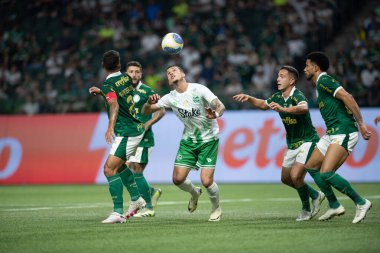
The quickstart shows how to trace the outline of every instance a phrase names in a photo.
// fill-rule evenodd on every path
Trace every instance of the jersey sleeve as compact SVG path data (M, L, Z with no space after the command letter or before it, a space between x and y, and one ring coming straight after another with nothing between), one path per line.
M158 101L156 105L160 108L162 109L163 108L168 108L172 107L170 105L169 98L169 94L168 94L164 96L160 99Z
M318 82L319 84L320 89L324 91L325 93L330 94L335 97L336 94L338 90L342 88L342 87L333 77L326 75L324 76L322 76Z
M199 85L198 91L199 90L201 96L209 103L216 98L218 97L210 90L210 89L203 85Z
M298 93L294 94L292 98L294 106L295 105L303 105L301 104L307 105L308 103L307 99L304 95L304 94L300 92L296 92Z
M100 89L102 93L102 94L105 98L107 101L108 102L112 99L117 99L117 97L116 93L111 85L104 83L101 87Z

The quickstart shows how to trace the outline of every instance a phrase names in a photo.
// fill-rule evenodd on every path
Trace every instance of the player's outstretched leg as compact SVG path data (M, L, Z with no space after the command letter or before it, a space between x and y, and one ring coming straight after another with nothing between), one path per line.
M365 217L368 211L371 207L372 205L370 201L360 196L354 189L348 181L334 171L329 172L321 173L321 176L335 188L352 199L356 205L356 214L352 222L353 223L357 223L363 220Z
M329 208L326 212L326 213L319 217L318 219L324 221L324 220L328 220L334 217L334 216L338 216L342 215L346 212L345 211L344 207L340 204L335 195L330 184L323 179L319 170L317 169L307 169L308 172L314 180L315 182L321 190L327 199L329 203Z

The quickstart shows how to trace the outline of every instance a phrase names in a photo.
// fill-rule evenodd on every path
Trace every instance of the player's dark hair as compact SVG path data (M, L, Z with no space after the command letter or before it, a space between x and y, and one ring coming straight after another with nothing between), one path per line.
M166 72L169 68L176 67L183 73L184 73L184 72L183 68L178 65L171 65L167 67L166 70Z
M319 67L321 71L327 71L330 65L328 56L323 52L312 52L307 55L307 59L308 59Z
M290 74L291 75L293 76L296 81L297 81L299 77L299 73L297 69L291 66L285 65L286 66L282 66L280 69L280 70L284 69L288 71Z
M103 56L102 60L104 68L108 71L115 71L120 69L120 55L117 51L113 50L109 50L103 54Z
M142 70L142 66L140 62L136 61L129 61L127 64L127 68L125 69L127 69L131 66L137 67L140 68L141 72Z

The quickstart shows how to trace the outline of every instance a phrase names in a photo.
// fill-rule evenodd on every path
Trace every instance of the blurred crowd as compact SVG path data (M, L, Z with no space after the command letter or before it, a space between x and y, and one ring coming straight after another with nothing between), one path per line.
M123 1L119 0L84 0L72 1L66 0L6 1L2 0L0 11L0 114L25 114L83 112L95 112L103 110L102 100L88 95L88 88L94 85L100 86L106 76L101 66L102 53L113 48L121 53L123 71L127 61L136 60L143 64L143 81L162 95L168 92L165 73L166 65L180 64L186 70L186 79L191 82L199 82L208 86L219 96L228 109L245 109L246 105L233 102L230 96L242 92L265 98L275 91L278 68L282 65L294 65L301 73L304 66L305 56L311 50L324 50L361 9L369 1L327 0L259 0L255 1L245 0L164 0L160 1L148 0ZM355 97L361 106L380 106L379 78L380 40L380 11L375 9L370 16L364 16L355 24L357 28L343 44L336 45L336 49L330 57L333 64L330 70ZM177 32L183 37L185 45L180 55L170 56L161 51L161 39L167 32ZM301 88L312 97L313 93L310 84L302 80Z

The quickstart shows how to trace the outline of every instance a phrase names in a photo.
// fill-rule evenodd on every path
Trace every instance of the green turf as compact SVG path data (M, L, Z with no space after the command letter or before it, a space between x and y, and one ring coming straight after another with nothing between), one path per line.
M279 184L253 184L231 185L220 185L222 204L223 216L221 221L212 223L207 221L210 209L206 191L202 194L197 211L190 215L187 211L188 195L172 185L161 185L163 192L154 218L133 218L124 224L104 225L100 223L111 211L107 185L89 186L0 186L0 252L147 252L205 252L237 253L242 252L300 252L305 253L318 252L380 252L380 184L357 184L353 186L372 201L373 207L364 222L357 224L351 224L355 211L355 206L351 200L344 198L342 194L337 193L346 209L346 214L323 223L316 219L306 222L294 222L300 208L296 191ZM321 213L326 209L326 203L324 203Z

